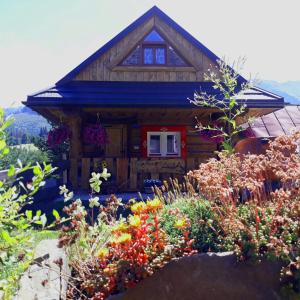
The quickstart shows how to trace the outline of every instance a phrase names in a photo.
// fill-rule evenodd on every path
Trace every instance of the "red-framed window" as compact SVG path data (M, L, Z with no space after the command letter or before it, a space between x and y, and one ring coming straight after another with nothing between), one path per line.
M143 126L141 131L142 151L142 156L145 158L155 157L156 158L186 158L186 126L154 126L150 125L148 126Z

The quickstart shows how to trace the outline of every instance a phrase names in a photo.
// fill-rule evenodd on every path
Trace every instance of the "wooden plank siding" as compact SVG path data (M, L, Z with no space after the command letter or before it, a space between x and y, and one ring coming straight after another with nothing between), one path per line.
M174 81L203 81L204 74L209 69L215 69L215 63L166 23L156 16L151 18L126 36L122 40L93 62L77 75L74 80L115 81ZM117 66L135 47L154 26L167 37L168 41L177 52L187 61L191 64L191 67L172 67L164 66L158 67L152 66L148 67L142 66Z

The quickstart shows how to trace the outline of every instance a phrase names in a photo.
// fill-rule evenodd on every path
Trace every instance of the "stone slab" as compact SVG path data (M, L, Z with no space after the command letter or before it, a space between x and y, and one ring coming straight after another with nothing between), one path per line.
M70 272L66 255L63 249L57 247L58 241L57 239L48 239L40 242L35 249L35 260L21 278L20 283L20 288L17 294L14 298L14 300L58 300L66 298L67 279L70 274ZM61 267L53 262L61 259L62 263Z

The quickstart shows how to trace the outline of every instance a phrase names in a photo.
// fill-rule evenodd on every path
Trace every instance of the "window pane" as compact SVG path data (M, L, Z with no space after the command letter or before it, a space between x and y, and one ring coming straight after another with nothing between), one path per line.
M152 48L145 48L144 51L144 63L147 64L153 64L153 52Z
M149 153L152 154L160 154L160 135L152 135L150 136L150 140Z
M177 135L167 135L167 153L172 154L177 154L179 153L178 148L178 142Z
M175 51L172 47L169 47L169 61L170 65L181 66L186 66L186 64L182 59Z
M122 65L137 65L139 64L141 55L140 46L138 46L122 63Z
M154 30L145 38L144 42L145 41L152 42L164 42L163 38Z
M156 48L156 64L165 64L165 48Z

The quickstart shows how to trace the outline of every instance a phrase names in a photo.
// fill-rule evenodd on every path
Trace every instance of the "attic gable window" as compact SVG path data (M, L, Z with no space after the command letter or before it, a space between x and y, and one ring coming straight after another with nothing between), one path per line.
M158 34L156 30L152 30L146 37L144 40L146 42L165 42L163 38Z
M145 37L127 57L120 65L127 66L176 66L183 67L188 65L180 56L172 46L154 29Z

